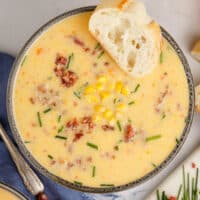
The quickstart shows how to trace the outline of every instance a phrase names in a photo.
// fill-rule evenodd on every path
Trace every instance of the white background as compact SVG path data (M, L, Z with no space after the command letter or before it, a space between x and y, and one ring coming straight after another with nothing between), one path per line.
M94 5L99 2L96 0L25 0L0 0L0 52L6 52L15 56L26 41L38 28L52 18L68 10L79 7L90 5ZM189 61L196 85L200 80L200 65L192 59L189 52L195 40L200 39L200 0L144 0L151 15L155 19L166 29L167 29L176 40L185 53ZM200 117L196 115L188 139L180 153L172 163L160 174L144 185L136 189L136 191L142 191L142 193L138 193L134 199L135 200L142 200L147 192L151 191L159 181L164 180L164 178L168 173L171 170L195 148L200 141Z

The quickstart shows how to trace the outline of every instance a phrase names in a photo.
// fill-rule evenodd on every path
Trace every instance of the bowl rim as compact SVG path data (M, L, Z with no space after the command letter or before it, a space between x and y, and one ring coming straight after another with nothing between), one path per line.
M16 58L11 70L9 77L7 91L7 111L9 123L15 140L21 152L31 165L38 171L45 176L49 178L55 182L60 184L68 188L84 192L93 193L110 193L122 191L133 188L140 185L145 183L153 177L157 175L173 161L182 147L189 133L193 118L194 114L194 108L195 96L193 78L189 65L185 56L183 52L175 41L169 33L165 29L161 27L163 37L168 41L176 52L179 57L180 61L182 62L187 79L189 94L189 102L188 115L186 119L186 124L178 144L176 146L164 161L152 171L140 178L136 180L129 183L123 185L106 188L95 187L83 186L77 185L73 183L63 179L51 173L38 162L27 149L21 138L15 122L14 112L13 105L13 94L15 82L20 65L19 65L21 61L26 54L27 51L36 40L50 27L71 16L82 13L92 11L94 10L96 6L89 6L87 7L83 7L64 12L64 13L52 19L36 31L24 45Z
M28 200L28 198L23 194L13 187L9 186L9 185L2 182L0 182L0 188L7 191L12 194L16 196L18 198L20 199L18 200Z

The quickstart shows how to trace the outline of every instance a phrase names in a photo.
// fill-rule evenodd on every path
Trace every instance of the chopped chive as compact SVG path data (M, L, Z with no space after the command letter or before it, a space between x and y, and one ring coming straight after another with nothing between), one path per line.
M67 137L56 135L55 138L65 140L67 140Z
M75 92L73 94L79 99L81 99L81 97L79 93Z
M128 103L128 105L132 105L135 104L135 101L132 101Z
M97 59L99 59L103 56L105 52L103 51L98 55Z
M160 55L160 64L164 63L163 62L163 52L161 52Z
M176 144L178 145L180 142L178 138L176 138Z
M52 78L52 76L50 76L46 79L49 80L53 79Z
M84 185L82 183L78 181L74 181L74 184L81 186Z
M39 126L42 127L42 124L40 112L37 112L37 115Z
M60 115L59 115L57 120L59 124L61 121L62 116Z
M30 144L32 142L30 141L24 141L25 144Z
M45 114L51 111L53 109L49 108L43 111L44 114L45 112Z
M161 117L162 120L166 118L166 114L164 112L162 115L162 119Z
M117 144L114 148L115 151L119 151L119 146Z
M86 144L87 146L92 148L98 150L98 146L92 143L88 142Z
M146 142L148 142L159 139L163 136L160 135L153 135L155 136L148 137L146 138Z
M116 103L117 99L116 97L113 101L114 105Z
M155 163L151 163L154 168L157 168L157 165Z
M70 65L71 61L74 56L74 55L75 54L71 53L68 58L68 63L67 61L66 69L68 69Z
M61 126L58 130L57 132L60 133L63 131L64 127L65 126Z
M27 54L26 56L24 56L22 63L21 61L21 66L23 66L27 58Z
M159 190L156 191L157 199L158 200L162 200L160 198L160 194Z
M140 84L137 84L134 91L130 92L132 93L136 93L140 87Z
M52 160L53 158L53 156L49 155L48 154L48 158Z
M114 184L100 184L101 187L114 187Z
M117 124L118 128L121 133L122 129L122 128L119 120L118 119Z
M92 177L95 177L96 173L96 166L93 166L92 171Z
M100 43L97 43L94 49L96 50L101 47Z

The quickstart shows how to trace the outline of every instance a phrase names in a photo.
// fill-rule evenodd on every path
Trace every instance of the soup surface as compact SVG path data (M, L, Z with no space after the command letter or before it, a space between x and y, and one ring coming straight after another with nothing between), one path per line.
M14 195L6 190L1 188L0 189L0 199L3 200L19 200L19 198Z
M16 78L14 94L14 107L16 123L22 138L27 148L38 162L52 173L64 179L77 184L95 187L107 187L121 185L135 180L144 176L166 159L178 142L185 125L185 119L188 114L189 98L187 81L182 64L172 47L165 40L164 42L159 64L152 73L142 78L131 78L121 70L90 34L88 30L88 21L91 13L87 12L67 18L48 29L31 47L22 61Z

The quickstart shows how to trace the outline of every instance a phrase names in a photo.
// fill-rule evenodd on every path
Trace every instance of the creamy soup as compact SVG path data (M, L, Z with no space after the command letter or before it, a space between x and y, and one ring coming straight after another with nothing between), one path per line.
M0 199L3 200L20 200L20 199L8 191L4 189L0 188Z
M48 29L31 47L21 62L16 80L14 94L14 107L16 123L25 145L39 163L55 175L76 184L95 187L105 187L116 186L131 182L146 175L167 158L177 144L185 126L185 120L188 114L189 101L188 86L183 67L177 55L168 42L164 41L159 63L152 73L142 78L132 78L123 72L88 32L88 22L91 12L76 15L65 19Z

